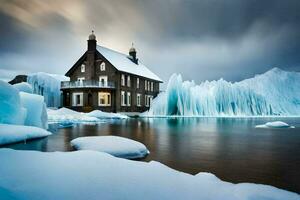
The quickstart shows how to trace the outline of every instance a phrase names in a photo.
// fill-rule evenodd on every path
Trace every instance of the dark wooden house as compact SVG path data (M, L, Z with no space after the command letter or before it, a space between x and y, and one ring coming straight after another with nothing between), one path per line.
M132 47L129 51L128 55L123 54L107 48L97 45L96 36L92 32L87 42L87 50L71 68L66 74L66 76L70 77L70 81L62 82L61 87L63 98L63 106L79 111L86 112L97 109L108 112L145 112L149 107L153 98L156 97L159 92L159 84L163 81L139 61L136 55L136 50Z

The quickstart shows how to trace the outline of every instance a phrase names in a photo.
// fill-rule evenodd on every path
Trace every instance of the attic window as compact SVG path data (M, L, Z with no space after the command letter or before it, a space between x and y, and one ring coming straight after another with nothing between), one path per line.
M100 71L105 71L105 63L103 61L100 66Z
M81 72L85 72L85 64L82 64L81 67Z

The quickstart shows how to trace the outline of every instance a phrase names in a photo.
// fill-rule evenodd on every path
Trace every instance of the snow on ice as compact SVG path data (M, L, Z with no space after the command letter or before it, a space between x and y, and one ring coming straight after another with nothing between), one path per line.
M80 137L75 139L71 141L71 145L76 149L81 150L93 150L101 152L104 152L112 155L118 157L130 159L142 158L149 154L149 150L145 147L145 145L141 143L127 138L116 136L91 136L89 137Z
M271 186L247 183L234 184L220 180L212 174L208 173L200 173L195 176L174 170L158 162L153 161L149 162L141 162L118 158L105 153L94 151L54 152L22 151L18 151L10 149L0 149L0 156L1 160L0 171L0 189L1 199L28 199L32 200L41 199L47 200L54 199L87 199L91 200L95 199L129 199L133 200L138 199L150 200L157 199L196 199L215 200L219 199L226 200L299 200L300 196L298 194L279 189Z
M0 124L0 145L4 145L6 144L19 142L24 141L31 139L39 138L44 137L51 135L51 133L43 129L37 127L29 126L18 125L4 124Z
M33 93L33 89L31 85L25 82L21 82L21 83L14 84L13 86L21 92L32 93Z
M45 101L47 105L47 107L60 107L61 105L61 90L60 92L61 85L61 81L69 81L69 78L65 76L61 75L44 73L45 72L37 72L39 73L35 73L28 75L27 82L32 86L34 94L38 94L44 96Z
M268 122L264 124L261 125L257 125L256 128L295 128L294 126L290 126L290 125L284 122L280 121L276 121L272 122Z
M89 113L87 113L87 116L99 118L112 118L123 119L127 119L128 117L129 116L118 113L112 113L104 112L99 110L95 110Z
M244 80L240 82L231 83L221 79L217 81L206 81L197 86L193 81L183 81L181 75L173 74L170 79L167 86L166 92L161 93L152 102L149 112L143 114L147 116L167 116L171 115L188 116L279 116L300 116L300 73L294 72L288 72L275 68L263 74L258 75L253 78Z

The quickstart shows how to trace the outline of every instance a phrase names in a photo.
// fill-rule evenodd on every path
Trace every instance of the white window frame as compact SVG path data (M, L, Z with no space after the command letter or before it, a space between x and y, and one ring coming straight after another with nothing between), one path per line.
M100 71L105 71L106 70L106 66L105 62L102 62L100 65Z
M141 105L141 94L137 93L137 106L140 107Z
M131 85L131 79L129 74L127 77L127 86L130 87Z
M124 86L125 86L125 75L123 73L121 76L121 85Z
M126 106L125 101L125 91L121 91L121 106Z
M147 80L145 80L145 91L147 91Z
M108 76L99 76L99 86L102 87L107 87L108 83ZM102 80L104 80L104 83L103 81L104 84L102 84Z
M75 107L82 106L83 106L83 92L74 92L76 93L72 93L72 106L77 106ZM77 102L77 98L78 94L80 96L79 99L79 103Z
M83 81L85 81L85 77L78 77L77 80L77 86L83 86Z
M148 83L148 87L147 90L150 91L150 81L146 82Z
M98 105L101 106L111 106L111 93L109 92L98 92ZM102 104L101 101L101 97L104 97L104 102L106 103Z
M127 95L127 106L131 106L131 93L129 92L128 91L126 97Z
M81 67L81 72L84 73L85 71L85 64L82 64Z
M140 79L138 77L137 79L137 88L139 88L140 83Z

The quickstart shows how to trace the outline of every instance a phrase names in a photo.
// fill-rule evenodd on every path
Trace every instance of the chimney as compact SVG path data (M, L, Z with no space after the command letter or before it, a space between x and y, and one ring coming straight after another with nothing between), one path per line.
M97 41L96 42L96 37L94 33L94 31L91 31L93 32L89 35L88 42L88 51L96 51Z
M138 64L138 60L136 56L137 53L134 47L133 48L133 44L132 42L132 46L129 51L129 55L131 60L136 64Z

